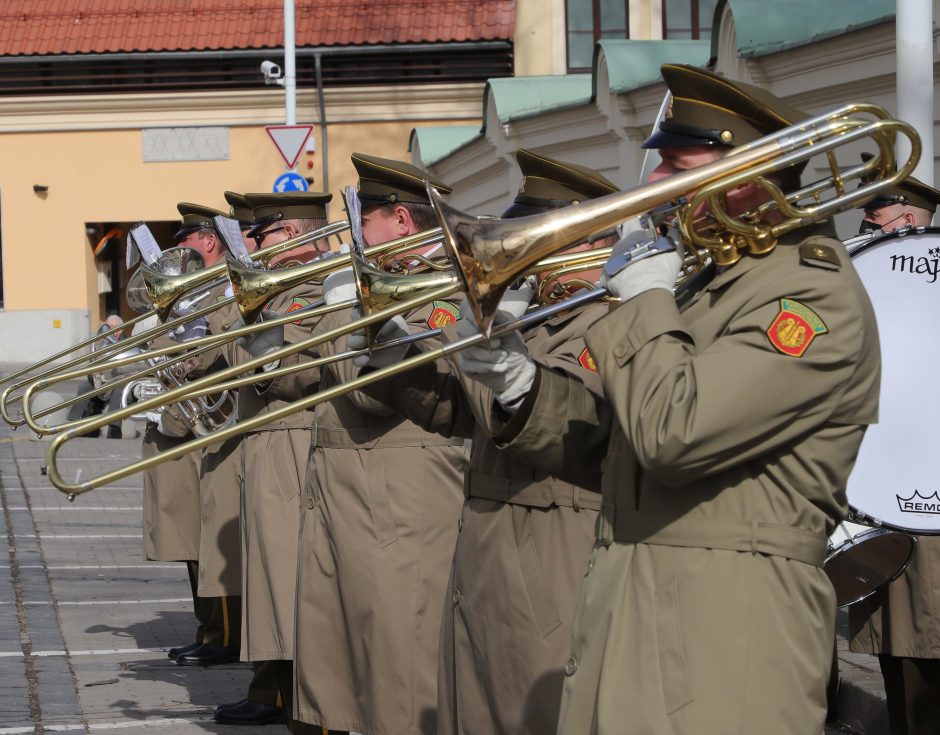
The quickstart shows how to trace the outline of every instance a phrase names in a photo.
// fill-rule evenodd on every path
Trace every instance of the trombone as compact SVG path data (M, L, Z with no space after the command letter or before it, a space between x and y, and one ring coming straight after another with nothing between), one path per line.
M0 414L7 423L15 428L28 422L12 417L11 405L24 396L11 394L34 380L67 370L89 360L93 363L102 362L110 356L129 348L141 345L177 326L184 324L232 302L226 299L176 319L165 321L176 302L191 291L194 297L224 282L227 273L225 262L183 274L186 264L181 264L179 275L169 275L142 264L135 276L141 275L153 308L109 331L92 337L5 377L0 380L0 385L17 379L108 336L121 332L154 315L161 317L162 324L126 340L120 340L121 351L115 345L90 355L86 354L32 375L7 387L0 396ZM287 251L320 240L339 235L349 229L349 223L344 221L327 224L323 227L250 254L252 260L266 267L271 259ZM188 248L170 248L162 256L173 253L183 259L182 251L196 253Z
M30 411L31 399L38 391L47 389L56 383L84 377L97 371L97 362L74 371L66 371L60 367L52 378L39 382L31 379L36 385L19 397L23 399L22 417L16 425L26 424L41 436L77 426L85 420L49 426L38 424L37 419L86 400L97 392L149 376L156 368L163 369L196 356L212 348L266 329L301 319L310 319L357 305L354 300L326 308L321 301L286 316L254 324L266 303L275 296L299 284L320 279L337 270L351 266L352 260L349 253L314 260L304 265L274 270L249 269L230 257L221 265L226 268L233 290L233 296L188 316L191 320L225 304L236 302L246 326L217 335L210 335L184 343L139 354L134 361L123 359L109 361L109 367L120 368L148 359L182 352L173 360L140 371L103 386L37 412ZM364 249L364 257L389 257L442 241L442 232L439 227ZM164 299L163 294L178 293L181 287L178 276L164 276L149 269L144 274L144 279L154 290L158 298ZM178 325L180 321L173 321L121 343L125 349L143 342L164 331L169 324ZM301 236L267 249L273 250L291 242L296 247ZM0 411L4 399L0 395Z
M794 215L774 224L761 224L755 216L736 219L715 215L719 222L729 225L713 245L708 241L695 254L703 263L711 253L718 265L736 254L766 252L778 236L864 202L907 176L916 164L921 148L916 131L906 123L890 119L886 111L872 104L847 105L741 147L717 161L652 183L551 212L505 221L473 218L443 203L434 188L427 187L443 228L448 249L456 263L459 278L395 305L370 312L347 324L212 376L217 382L358 330L378 325L395 315L450 296L463 288L481 334L421 354L305 398L270 413L247 420L203 440L187 443L173 450L81 483L66 483L56 465L58 452L69 439L101 426L117 416L96 419L60 434L51 442L47 455L48 474L57 488L72 497L198 449L210 441L221 441L445 356L511 328L508 324L491 329L500 296L517 277L549 254L636 215L678 202L678 221L687 233L692 230L698 202L706 200L720 209L723 192L748 180L768 189L780 215ZM831 177L808 187L813 204L802 206L790 196L777 199L766 176L807 160L820 152L830 157ZM871 137L880 149L863 175L876 177L849 193L846 174L839 171L831 152L840 146ZM893 143L899 133L910 139L911 157L894 172ZM603 295L599 288L537 311L572 308L590 294ZM204 379L191 385L193 391L213 383ZM823 193L833 190L833 198L824 201ZM688 233L690 246L697 247L696 239ZM720 249L731 244L733 252ZM165 397L174 400L184 393Z

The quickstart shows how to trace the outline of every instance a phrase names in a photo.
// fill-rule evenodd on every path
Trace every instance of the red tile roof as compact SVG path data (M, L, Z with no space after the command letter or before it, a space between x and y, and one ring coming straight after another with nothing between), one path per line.
M62 54L192 50L222 50L283 47L283 0L3 0L0 4L0 55ZM515 0L361 0L352 3L340 0L295 0L296 46L415 43L511 39L515 20Z

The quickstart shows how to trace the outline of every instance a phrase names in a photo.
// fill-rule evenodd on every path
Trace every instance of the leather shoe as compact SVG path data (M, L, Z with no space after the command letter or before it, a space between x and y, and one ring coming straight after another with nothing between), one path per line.
M231 663L239 661L239 646L218 646L203 644L188 653L179 655L176 659L177 665L190 666L211 666Z
M191 652L200 647L202 644L198 642L194 642L185 646L169 648L168 657L175 660L180 656Z
M235 725L262 725L286 722L286 714L284 709L245 699L235 705L217 707L213 718L218 724Z

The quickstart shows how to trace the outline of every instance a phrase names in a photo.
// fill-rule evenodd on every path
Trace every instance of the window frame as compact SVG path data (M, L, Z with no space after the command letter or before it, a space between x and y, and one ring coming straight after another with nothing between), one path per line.
M579 0L565 0L565 41L566 67L567 73L583 73L592 71L591 66L583 67L573 67L571 63L570 42L570 4ZM602 38L603 29L600 24L601 18L601 0L590 0L592 9L593 46ZM630 39L630 14L629 10L630 0L622 0L624 7L624 15L625 23L624 38Z

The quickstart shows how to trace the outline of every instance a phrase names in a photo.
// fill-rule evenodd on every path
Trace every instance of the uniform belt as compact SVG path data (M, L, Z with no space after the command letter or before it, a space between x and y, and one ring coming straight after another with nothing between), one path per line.
M325 427L321 424L314 426L312 446L327 448L356 449L371 449L377 447L418 447L441 446L463 446L464 442L462 438L447 438L412 427L402 430L393 429L382 432L372 428L348 429L333 427Z
M718 549L758 553L784 557L822 567L826 554L827 540L823 534L781 524L769 524L758 519L746 520L701 516L676 518L668 515L647 513L630 513L618 518L612 526L607 520L613 510L607 506L602 512L602 520L598 525L598 541L606 546L613 542Z
M601 495L553 478L527 481L516 480L475 471L471 469L468 473L467 492L469 497L474 497L517 505L546 508L554 505L578 509L599 510L601 506Z

